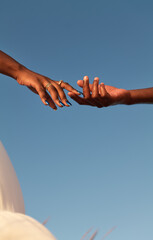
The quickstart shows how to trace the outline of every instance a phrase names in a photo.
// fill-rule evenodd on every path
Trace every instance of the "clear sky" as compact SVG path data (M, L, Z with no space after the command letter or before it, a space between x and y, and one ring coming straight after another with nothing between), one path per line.
M0 74L0 107L1 111L0 118L0 138L6 149L12 161L21 185L24 197L27 214L42 222L50 215L50 219L46 226L58 239L67 240L71 239L78 240L91 226L100 230L96 240L100 239L113 225L118 227L106 238L112 240L141 240L153 238L153 145L153 105L117 106L101 109L80 106L74 102L72 107L60 109L56 112L43 105L39 98L25 87L19 86L13 79ZM38 72L56 80L64 80L77 87L76 81L85 75L89 75L91 82L96 75L106 84L128 89L153 87L153 0L142 0L64 0L24 0L5 1L0 3L0 41L1 49L32 70Z

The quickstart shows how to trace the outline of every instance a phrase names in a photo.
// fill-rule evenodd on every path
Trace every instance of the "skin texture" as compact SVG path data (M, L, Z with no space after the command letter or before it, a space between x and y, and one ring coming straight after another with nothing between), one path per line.
M27 86L31 91L39 95L42 101L45 105L49 105L52 109L57 110L57 106L61 107L65 106L69 107L71 105L68 101L63 89L70 91L75 94L78 95L80 94L72 86L65 82L62 82L59 86L59 81L56 81L37 73L30 70L6 54L4 52L0 51L0 73L4 74L13 78L21 85ZM51 82L51 85L46 89L46 85Z
M81 97L71 92L68 93L69 96L80 105L87 105L96 107L100 108L115 105L121 104L130 105L134 104L143 103L153 104L153 88L151 88L132 90L120 89L115 87L106 85L103 83L99 83L99 79L98 77L94 78L93 84L89 84L89 78L90 77L86 76L82 79L84 80L79 80L77 83L79 87L83 88L83 97Z

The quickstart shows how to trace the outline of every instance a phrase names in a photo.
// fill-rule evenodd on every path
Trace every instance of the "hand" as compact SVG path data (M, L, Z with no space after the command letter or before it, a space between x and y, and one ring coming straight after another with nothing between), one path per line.
M86 105L95 106L99 108L105 107L113 105L122 104L126 103L130 97L130 95L128 91L124 89L120 89L112 86L104 85L104 83L99 84L99 79L98 77L94 78L93 84L89 84L89 80L88 76L85 76L83 80L79 80L77 83L79 86L83 88L83 93L84 97L82 98L72 92L69 92L68 95L75 101L79 104L82 105Z
M17 81L20 85L24 85L28 87L30 90L39 95L42 101L45 105L48 105L55 110L57 110L56 104L60 107L67 106L68 108L71 104L67 99L67 98L63 90L64 89L70 91L76 95L76 96L80 94L77 90L75 90L72 86L65 82L61 81L61 84L59 84L59 81L56 81L44 76L37 73L33 72L26 68L22 68L17 75ZM46 88L47 84L48 86L46 90Z

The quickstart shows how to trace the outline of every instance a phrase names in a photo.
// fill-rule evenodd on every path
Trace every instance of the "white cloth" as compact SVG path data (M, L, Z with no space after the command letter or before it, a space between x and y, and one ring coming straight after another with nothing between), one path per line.
M16 212L25 213L24 202L23 198L22 193L19 182L16 175L15 171L11 162L8 156L6 151L3 146L1 142L0 143L0 210L5 210L13 212Z
M37 221L34 219L30 217L23 214L18 213L14 213L6 211L0 211L0 240L56 240L53 235L49 232L49 230Z
M7 154L1 142L0 143L0 240L56 240L52 234L50 233L48 229L44 227L44 226L34 219L26 215L25 214L24 202L19 182L16 175L15 171Z

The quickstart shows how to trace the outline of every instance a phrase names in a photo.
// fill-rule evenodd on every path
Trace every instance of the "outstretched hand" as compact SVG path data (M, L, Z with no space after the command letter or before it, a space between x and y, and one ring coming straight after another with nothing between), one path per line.
M65 82L61 81L56 81L44 76L37 73L33 72L26 68L19 72L16 79L19 84L27 86L30 90L39 95L42 101L45 105L48 105L55 110L57 110L56 104L57 105L60 107L66 106L68 107L72 104L68 101L63 89L70 91L76 95L76 96L80 94L77 90L75 90L72 86Z
M129 97L129 93L128 91L124 89L120 89L112 86L104 85L104 83L100 83L99 85L99 79L98 77L94 78L93 84L89 84L89 80L88 76L86 76L82 79L84 80L79 80L77 83L79 86L83 88L83 96L85 97L81 97L73 93L74 92L69 92L68 95L75 101L79 104L82 105L86 105L95 106L99 108L110 106L112 105L123 104L128 101Z
M0 49L0 73L4 74L13 78L17 80L17 82L21 85L27 86L30 90L39 95L42 101L45 105L48 105L55 110L57 110L56 104L60 107L67 106L67 107L71 105L72 104L68 101L63 89L65 89L77 95L81 94L80 93L67 83L62 81L63 80L57 81L53 80L47 77L32 71L27 68L8 55L2 51Z

